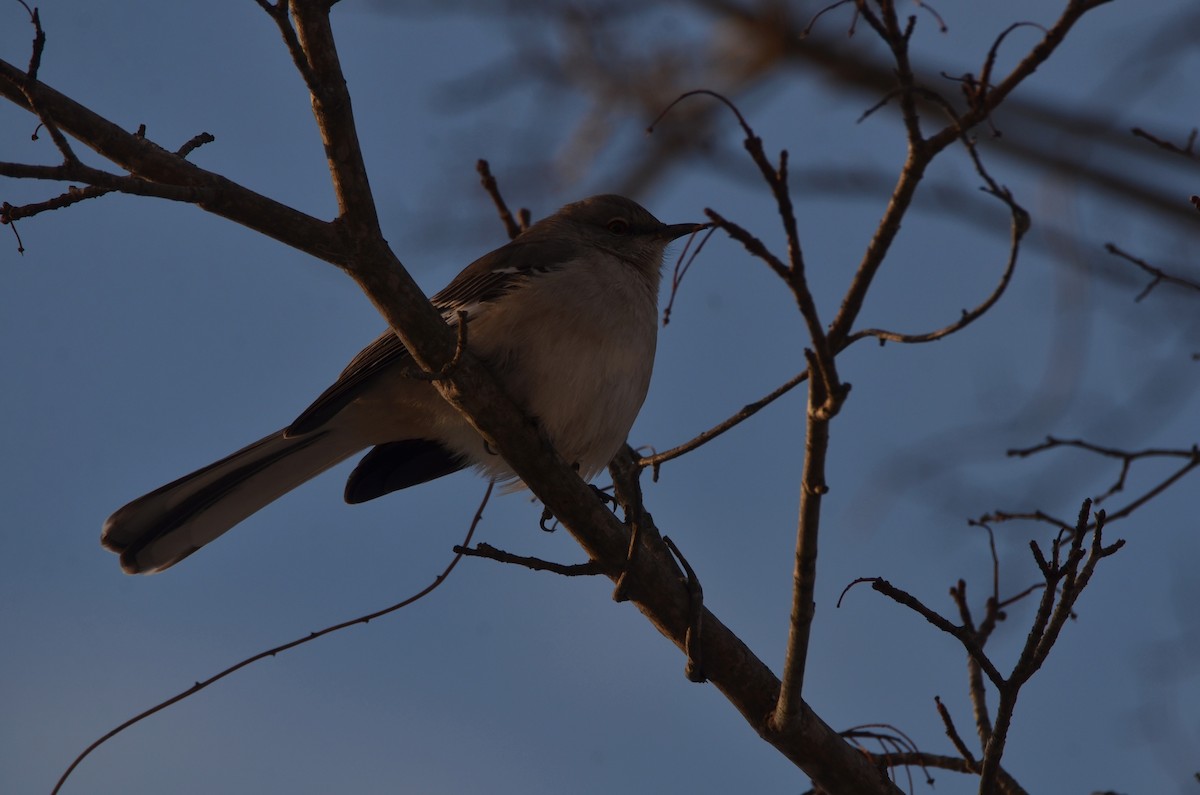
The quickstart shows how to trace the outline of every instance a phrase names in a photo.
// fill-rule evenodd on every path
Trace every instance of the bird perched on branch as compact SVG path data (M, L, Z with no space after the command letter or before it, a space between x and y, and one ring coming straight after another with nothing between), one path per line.
M466 319L469 351L487 363L516 402L539 420L559 454L587 480L605 467L623 443L646 396L656 348L658 287L665 248L675 239L702 229L702 224L664 224L631 199L602 194L565 206L503 246L474 261L431 300L451 325ZM159 572L182 560L257 511L334 465L370 447L346 482L345 501L359 503L472 466L496 481L516 477L501 457L486 449L482 438L427 380L412 377L416 366L401 341L389 329L354 358L336 381L287 427L123 506L104 523L101 542L119 555L122 568L129 573Z

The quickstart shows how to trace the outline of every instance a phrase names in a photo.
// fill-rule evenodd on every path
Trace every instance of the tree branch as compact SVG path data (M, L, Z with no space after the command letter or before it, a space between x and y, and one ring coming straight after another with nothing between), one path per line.
M1166 283L1192 290L1200 291L1200 281L1172 274L1124 251L1111 242L1104 245L1109 253L1122 258L1136 266L1153 277L1152 281L1135 297L1135 301L1140 302L1160 283Z
M34 111L27 96L35 98L39 108L64 131L115 164L144 181L157 183L164 192L170 187L201 190L204 196L195 203L205 210L238 223L328 262L339 262L344 248L333 226L247 189L223 177L205 170L141 137L127 131L40 82L27 79L24 73L6 61L0 60L0 95L23 109Z
M815 583L822 498L828 490L825 465L829 442L829 427L832 416L823 410L833 398L828 395L823 378L810 378L803 469L793 577L792 603L781 690L772 719L772 725L782 730L799 716L811 627L815 612ZM817 354L805 349L809 373L817 372Z
M454 548L455 553L448 565L426 587L406 598L389 606L355 618L343 621L250 656L203 680L127 720L100 737L81 752L63 772L50 795L57 795L71 774L86 757L103 744L125 730L164 709L187 698L232 674L248 666L336 632L386 616L420 600L439 587L449 576L466 553L459 551L469 544L482 520L484 510L490 499L495 484L489 483L469 527L462 544Z
M291 6L314 85L314 101L341 213L335 223L320 221L246 189L122 129L4 62L0 62L0 95L30 110L33 103L65 132L160 191L197 191L196 205L344 268L359 284L426 371L438 372L455 357L455 337L382 239L360 151L354 137L353 117L323 3L295 1ZM560 458L534 423L505 395L486 368L468 353L433 384L471 423L573 535L594 561L624 562L629 533ZM779 680L714 614L704 611L702 647L706 675L759 733L829 792L889 793L895 790L866 759L801 702L797 718L784 731L772 732L766 725L780 687ZM625 573L635 585L633 602L660 632L683 650L688 642L690 597L669 554L637 554Z
M1007 262L996 286L983 302L971 310L963 310L961 316L957 321L935 331L922 334L901 334L880 329L868 329L849 335L845 342L846 347L859 339L870 336L877 338L880 342L891 341L903 343L923 343L939 340L961 330L981 317L997 303L1009 285L1017 263L1021 242L1031 225L1029 213L1016 202L1010 191L997 183L984 166L973 141L965 135L960 138L972 160L977 172L985 182L984 192L997 198L1008 206L1011 216L1009 253Z
M661 464L685 454L703 445L752 416L765 407L794 388L808 378L807 368L793 377L764 397L743 407L738 412L715 426L706 430L687 442L662 452L639 458L636 465L643 468L649 466L653 468L653 479L657 481Z

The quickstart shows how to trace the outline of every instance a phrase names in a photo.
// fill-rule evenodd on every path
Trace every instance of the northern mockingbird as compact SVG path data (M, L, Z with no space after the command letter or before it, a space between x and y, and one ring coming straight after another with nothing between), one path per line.
M671 241L704 228L701 224L664 225L632 199L602 194L566 206L466 268L431 300L451 325L464 312L469 322L468 348L487 363L514 399L540 421L559 454L588 480L604 468L624 442L647 393L656 348L657 298L664 250ZM348 478L344 500L356 504L472 466L496 481L515 477L501 457L485 449L484 441L427 381L411 378L413 363L401 341L389 329L357 355L335 382L289 426L120 508L104 523L101 544L118 554L126 573L151 573L170 567L289 491L358 452L371 447Z

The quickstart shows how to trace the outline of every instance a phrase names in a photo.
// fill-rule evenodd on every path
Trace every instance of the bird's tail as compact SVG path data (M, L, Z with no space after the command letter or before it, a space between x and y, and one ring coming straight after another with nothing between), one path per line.
M120 554L121 567L128 573L152 573L166 569L204 546L271 502L362 449L365 445L335 429L327 429L289 438L281 431L266 437L221 460L166 485L118 509L105 523L100 541L107 548Z

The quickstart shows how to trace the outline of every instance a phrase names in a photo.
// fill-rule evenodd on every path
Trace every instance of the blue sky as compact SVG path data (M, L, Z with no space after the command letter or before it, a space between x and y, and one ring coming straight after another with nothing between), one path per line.
M126 718L254 652L404 598L436 576L465 532L484 486L467 472L358 507L340 501L348 463L281 500L178 567L156 577L126 577L97 542L102 519L123 503L288 423L381 328L379 316L339 271L189 206L112 195L20 223L25 255L0 228L0 408L5 428L0 613L0 789L44 793L81 748ZM991 576L985 538L965 520L996 508L1042 508L1068 517L1115 478L1116 467L1065 451L1022 462L1003 455L1051 433L1115 445L1188 447L1197 441L1196 300L1163 290L1135 305L1139 281L1104 278L1115 267L1099 246L1108 239L1165 262L1195 262L1196 242L1100 201L1089 189L1008 161L984 144L992 171L1033 214L1035 229L1010 291L992 313L965 332L933 346L857 345L841 361L853 393L834 429L807 699L831 726L892 722L930 751L952 754L932 705L939 694L966 733L970 723L961 651L918 618L862 588L834 610L838 593L855 577L881 575L950 614L946 589L961 576L980 599ZM803 792L807 780L749 728L712 687L687 683L680 655L629 606L610 602L610 584L466 560L440 590L408 610L260 663L129 730L85 760L63 792ZM528 129L553 146L565 145L577 124L571 103L548 109L538 91L519 89L493 100L457 104L449 86L504 59L511 29L499 15L396 15L380 4L344 2L333 15L387 239L430 294L505 237L473 173L476 158L488 158L510 201L542 216L573 199L613 188L614 162L647 144L631 132L574 179L529 170ZM1194 792L1200 735L1194 483L1185 482L1113 531L1129 545L1101 568L1047 665L1022 695L1005 764L1031 792ZM254 3L74 2L41 5L48 41L41 77L63 92L172 149L202 130L217 137L194 161L304 211L329 218L335 207L306 95L272 24ZM700 573L708 605L776 670L784 656L804 409L797 392L645 484L649 508ZM692 268L661 341L654 383L630 441L665 449L695 435L802 369L803 325L774 277L730 243L715 238ZM944 325L988 294L1004 263L1006 215L997 203L986 234L930 200L914 211L864 312L863 324L916 332ZM788 147L795 167L866 168L891 176L902 162L895 119L885 113L854 124L870 101L802 74L744 107L770 151ZM1101 8L1024 89L1029 95L1094 110L1137 74L1115 68L1178 4L1163 1ZM799 181L797 206L815 291L829 319L887 197L884 191L816 191ZM700 220L711 206L782 247L765 189L693 162L638 199L665 222ZM943 37L923 18L915 45L952 73L975 69L990 40L1013 19L1050 20L1045 3L939 5L951 31ZM1195 55L1165 65L1119 105L1127 120L1181 140L1196 121ZM521 494L494 498L477 539L520 553L574 563L583 557L568 535L537 530L540 508ZM2 161L55 162L48 137L30 142L31 117L0 105ZM1044 530L999 528L1003 591L1035 581L1026 543ZM25 64L31 32L17 5L0 12L1 57ZM993 642L1003 670L1021 645L1033 605L1018 606ZM16 204L50 197L55 187L0 180L0 199ZM973 190L979 180L956 152L932 176ZM1158 169L1181 201L1200 188L1181 164ZM1073 231L1092 245L1057 262L1052 228ZM938 794L973 792L969 779L936 771ZM1149 486L1162 470L1137 473L1129 489ZM1036 40L1033 30L1010 37L1014 53ZM724 144L741 146L732 121Z

